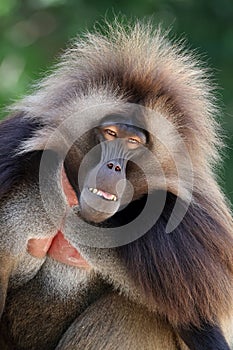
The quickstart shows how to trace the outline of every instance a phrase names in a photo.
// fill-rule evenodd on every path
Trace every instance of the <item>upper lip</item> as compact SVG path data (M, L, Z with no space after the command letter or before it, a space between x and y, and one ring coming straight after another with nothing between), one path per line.
M108 192L104 191L103 190L91 187L88 187L88 189L89 191L106 200L113 201L117 201L117 196Z

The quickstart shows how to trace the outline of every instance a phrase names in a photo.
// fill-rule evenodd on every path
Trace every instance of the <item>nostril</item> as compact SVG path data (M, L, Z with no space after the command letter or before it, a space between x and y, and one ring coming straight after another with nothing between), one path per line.
M108 163L107 166L110 170L111 169L113 168L113 163Z
M107 167L111 170L115 170L117 172L121 172L122 169L119 163L117 162L109 162L108 164L107 162Z
M120 172L121 170L121 168L118 164L115 168L116 173L117 172Z

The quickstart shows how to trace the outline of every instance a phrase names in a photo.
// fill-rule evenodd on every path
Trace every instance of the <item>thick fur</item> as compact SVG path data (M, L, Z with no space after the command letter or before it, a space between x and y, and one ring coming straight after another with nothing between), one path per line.
M14 115L0 125L0 190L1 240L1 260L8 273L1 273L1 305L3 310L9 277L10 283L1 332L5 349L54 349L60 340L58 349L137 349L141 334L141 349L187 349L177 334L180 327L199 327L205 322L220 326L233 350L233 234L232 218L225 199L215 179L214 168L217 164L221 142L218 137L219 130L214 118L217 112L211 86L206 77L206 72L195 58L183 50L180 44L170 44L166 36L159 30L153 31L150 25L137 24L124 28L118 22L113 29L108 26L107 35L97 34L87 34L66 52L52 74L39 84L35 93L13 106ZM43 209L38 186L38 168L41 154L52 132L69 117L78 114L87 105L96 112L92 120L78 120L78 127L91 126L97 115L101 117L124 108L128 102L148 107L172 122L186 146L192 161L194 180L192 201L182 222L172 233L166 234L165 229L177 195L177 175L172 155L152 137L149 148L158 158L166 177L167 189L162 188L151 164L147 165L154 191L168 191L166 204L162 214L155 226L141 238L130 244L114 249L95 249L79 245L72 234L67 237L81 252L94 268L96 281L105 280L115 292L108 292L99 298L106 288L104 282L102 290L97 283L91 283L76 271L68 277L60 265L48 259L44 261L30 257L27 251L27 242L29 238L53 236L57 228L51 223ZM65 198L57 187L59 175L55 165L48 165L48 186L53 186L56 198L65 206ZM126 210L122 217L115 217L122 224L137 211L144 201L143 197ZM131 172L130 178L139 197L146 193L142 178ZM86 136L77 145L78 163L82 160L92 141ZM177 145L172 143L174 139L167 130L157 130L164 134L175 154ZM36 332L44 321L49 331ZM61 286L60 280L66 278L66 288ZM41 293L41 287L44 292L35 304L36 295ZM6 256L13 256L6 265ZM58 296L58 302L53 304L54 296ZM59 145L54 145L54 151L59 150ZM96 326L104 323L104 328ZM151 340L147 340L147 331Z
M104 295L89 307L76 320L68 330L60 342L56 349L61 350L73 349L76 350L80 349L91 350L97 349L114 350L128 349L167 350L188 349L162 318L158 317L136 304L131 302L115 293L109 293Z

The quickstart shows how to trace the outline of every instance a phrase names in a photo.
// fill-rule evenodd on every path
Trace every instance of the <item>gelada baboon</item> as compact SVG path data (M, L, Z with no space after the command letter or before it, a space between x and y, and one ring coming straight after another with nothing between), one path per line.
M107 25L106 33L85 34L64 55L54 71L39 84L35 92L11 108L11 116L0 124L0 205L1 227L0 302L1 312L0 341L1 349L71 349L102 350L129 349L164 350L192 349L199 350L214 349L225 350L233 347L233 228L231 215L214 175L221 143L218 137L218 127L213 118L217 111L206 71L193 55L186 52L179 43L171 43L161 29L153 30L150 24L130 24L124 26L116 22L113 28Z

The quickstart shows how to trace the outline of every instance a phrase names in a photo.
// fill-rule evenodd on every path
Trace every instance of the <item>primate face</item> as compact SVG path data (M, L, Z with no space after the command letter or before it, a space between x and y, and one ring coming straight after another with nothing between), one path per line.
M141 154L147 141L145 132L137 127L125 124L108 122L95 129L96 138L98 143L97 149L95 153L90 152L90 162L88 161L89 155L85 161L87 167L84 173L84 179L81 186L80 207L80 212L85 220L98 223L103 221L115 214L122 205L124 195L127 188L127 164L130 159ZM93 164L93 157L100 159L95 166L89 167L89 164Z

